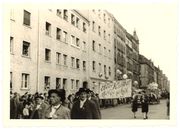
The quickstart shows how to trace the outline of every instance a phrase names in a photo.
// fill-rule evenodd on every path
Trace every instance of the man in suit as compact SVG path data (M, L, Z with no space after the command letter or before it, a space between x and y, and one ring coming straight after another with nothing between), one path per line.
M64 89L60 89L56 90L57 89L53 89L49 91L48 94L50 101L50 105L47 109L45 113L45 118L48 119L70 119L70 111L67 107L63 106L63 104L65 100L65 91Z
M95 103L97 109L100 117L101 118L100 106L98 98L97 98L92 90L88 89L87 92L88 93L87 96L88 100L93 101L91 102Z
M35 98L35 105L34 106L31 114L30 119L44 119L45 111L47 107L47 103L46 105L43 101L43 98L44 100L43 96L37 95Z
M76 101L73 105L71 112L71 118L74 119L100 119L100 117L95 103L87 99L87 89L83 88L80 88L78 92L79 94L79 100Z

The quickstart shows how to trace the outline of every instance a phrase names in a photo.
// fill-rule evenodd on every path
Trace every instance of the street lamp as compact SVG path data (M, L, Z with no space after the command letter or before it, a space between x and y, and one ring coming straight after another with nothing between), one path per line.
M100 73L97 75L101 78L102 77L102 73Z
M136 88L138 84L138 83L139 82L135 81L133 83Z
M124 81L125 80L129 77L125 74L123 76Z
M119 80L119 78L122 73L118 68L116 71L117 80Z

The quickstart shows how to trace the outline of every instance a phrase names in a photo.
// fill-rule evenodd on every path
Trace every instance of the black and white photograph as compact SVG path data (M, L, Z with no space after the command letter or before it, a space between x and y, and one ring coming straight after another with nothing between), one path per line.
M175 0L174 2L148 3L121 3L103 6L94 4L85 7L79 6L63 6L59 3L53 6L49 5L41 6L30 4L21 5L19 4L9 5L4 9L5 19L6 23L3 23L6 27L7 34L5 38L7 42L3 41L4 53L7 55L3 58L6 63L3 68L6 76L6 80L2 87L6 97L6 108L5 118L11 122L16 120L20 121L47 120L45 124L53 120L67 120L66 122L73 120L95 120L100 123L103 120L124 120L132 122L141 121L141 123L162 120L166 123L175 120L176 116L175 106L176 108L177 68L177 56L178 12L178 6Z

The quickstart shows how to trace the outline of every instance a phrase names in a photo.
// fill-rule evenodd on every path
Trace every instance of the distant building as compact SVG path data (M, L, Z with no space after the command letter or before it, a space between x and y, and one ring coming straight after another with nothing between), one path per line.
M135 80L136 81L139 83L139 73L140 75L139 70L139 41L138 37L136 33L136 31L134 31L133 34L134 35L132 35L127 32L126 33L126 47L127 63L127 73L128 77L130 77L134 83Z
M154 66L151 60L149 60L145 57L143 55L139 55L140 72L140 88L147 88L148 84L152 83L152 81L153 83L155 79L154 78Z
M113 33L114 41L114 65L115 63L114 72L115 74L114 78L115 80L122 79L123 74L126 74L127 72L127 66L126 59L127 61L126 57L127 59L126 50L127 50L126 47L126 35L125 30L115 18L114 19L114 23L113 21L114 27L114 35ZM117 75L117 71L118 69L120 73L119 74L121 75ZM129 58L131 57L129 56L128 56Z

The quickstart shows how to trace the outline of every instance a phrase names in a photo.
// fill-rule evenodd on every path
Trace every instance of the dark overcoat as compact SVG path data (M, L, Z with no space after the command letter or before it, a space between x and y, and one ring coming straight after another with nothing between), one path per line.
M71 118L74 119L100 119L99 113L96 107L96 104L89 100L86 100L82 108L80 108L80 100L79 100L75 102L72 108L71 113Z
M37 110L36 109L36 104L33 108L33 110L31 114L30 119L44 119L45 115L45 112L48 106L47 104L43 103L39 106L41 107Z
M137 112L138 106L137 100L133 100L132 103L132 112Z
M141 102L142 110L142 112L146 112L146 114L149 110L149 100L147 96L143 98Z

